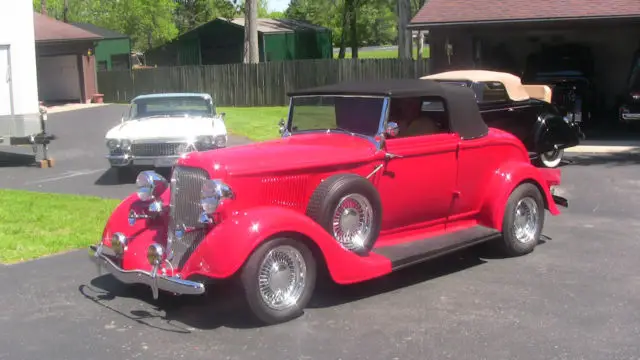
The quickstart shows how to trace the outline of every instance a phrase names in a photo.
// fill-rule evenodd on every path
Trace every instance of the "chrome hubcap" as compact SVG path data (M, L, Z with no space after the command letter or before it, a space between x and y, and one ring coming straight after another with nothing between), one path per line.
M557 154L558 153L557 150L552 150L554 151L551 151L544 153L545 157L550 158L555 158L555 157Z
M515 210L515 221L513 229L516 239L522 243L527 243L535 240L538 224L538 217L539 217L537 204L533 198L528 197L518 201Z
M340 199L333 216L333 235L343 247L349 250L357 250L362 249L365 245L366 240L370 234L373 215L373 210L368 200L363 196L359 194L350 194Z
M269 251L260 265L258 279L260 295L265 304L269 307L276 310L281 310L296 305L306 285L306 276L307 270L305 261L301 253L292 246L287 245L285 246L279 246Z

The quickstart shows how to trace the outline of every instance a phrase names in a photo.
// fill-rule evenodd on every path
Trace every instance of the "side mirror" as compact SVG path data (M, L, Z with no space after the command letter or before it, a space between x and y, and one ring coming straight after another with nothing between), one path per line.
M397 123L393 122L388 122L386 126L385 131L384 133L386 137L396 137L399 133L399 127Z
M281 118L278 124L279 126L279 131L280 135L283 135L286 130L286 127L284 119Z
M226 114L227 113L223 112L219 114L222 116L220 117L224 118L226 115Z

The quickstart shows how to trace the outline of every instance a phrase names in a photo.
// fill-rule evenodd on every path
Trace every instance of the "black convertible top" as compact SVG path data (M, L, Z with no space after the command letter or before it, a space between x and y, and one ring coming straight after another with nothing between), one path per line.
M440 83L432 80L414 79L388 79L384 80L373 80L345 82L317 87L292 91L286 94L291 97L310 95L326 95L381 96L393 98L439 96L445 101L450 119L451 131L458 133L462 139L471 139L485 136L488 132L488 127L481 116L474 92L469 88L456 85Z

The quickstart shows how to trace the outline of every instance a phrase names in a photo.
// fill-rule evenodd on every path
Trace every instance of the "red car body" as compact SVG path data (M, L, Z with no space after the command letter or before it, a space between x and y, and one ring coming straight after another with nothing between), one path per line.
M469 138L453 131L419 136L394 138L389 131L373 137L355 136L351 133L334 131L291 131L291 123L296 115L293 106L282 138L248 145L185 154L174 166L171 185L156 176L155 201L162 203L161 211L149 212L149 199L143 201L138 194L132 194L118 206L108 220L100 243L92 249L93 259L109 259L111 273L125 282L144 282L153 285L156 297L158 288L173 292L197 294L204 291L204 279L225 279L241 272L256 249L273 239L284 236L304 244L310 250L319 266L325 266L332 279L339 284L350 284L382 276L402 267L490 239L494 239L503 229L506 205L515 188L524 183L531 183L538 189L545 208L555 215L559 213L556 203L566 204L565 200L551 194L550 187L560 184L560 169L540 169L532 165L522 142L508 132L489 128L480 136ZM371 208L380 212L377 236L366 249L359 251L348 250L336 240L337 236L309 215L310 201L324 201L322 196L314 198L314 193L326 180L341 174L355 175L370 182L379 194L379 203L372 199ZM171 235L176 227L176 219L196 216L194 194L201 184L198 179L221 179L234 193L222 199L208 221L180 225L180 237ZM394 94L388 87L423 89L425 80L401 80L377 84L384 89L383 126L389 127L389 101L394 101ZM476 100L465 97L468 90L433 83L428 85L450 91L452 99L461 91L467 113L477 112ZM155 263L147 255L153 243L162 247L161 258L175 248L174 260ZM310 90L299 97L334 93L344 97L336 84L334 89ZM290 314L258 317L268 322L287 320L299 314L299 309ZM119 255L108 251L116 240L115 233L126 238ZM460 241L449 240L452 234L460 236L471 231L476 234ZM426 87L423 95L432 95ZM176 282L187 287L172 286ZM361 89L372 89L370 84ZM171 192L182 191L179 196Z

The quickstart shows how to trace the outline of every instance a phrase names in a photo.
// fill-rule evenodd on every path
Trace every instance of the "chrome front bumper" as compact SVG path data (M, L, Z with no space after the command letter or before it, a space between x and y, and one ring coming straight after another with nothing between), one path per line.
M640 113L624 113L624 111L621 115L621 116L624 121L635 120L640 120Z
M99 274L103 268L120 281L127 284L132 284L136 283L149 285L151 287L154 300L158 298L158 289L177 294L196 295L204 294L205 290L204 284L197 282L185 280L175 277L171 277L160 274L155 271L150 272L139 270L124 270L117 265L108 257L104 255L102 245L91 245L89 248L89 258L97 265Z
M180 155L162 156L134 156L127 154L125 155L107 155L106 157L109 161L111 166L119 166L138 165L143 166L166 167L172 167L175 163L180 157Z

